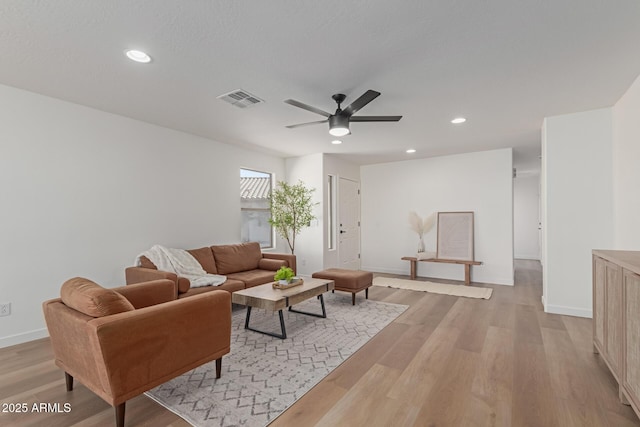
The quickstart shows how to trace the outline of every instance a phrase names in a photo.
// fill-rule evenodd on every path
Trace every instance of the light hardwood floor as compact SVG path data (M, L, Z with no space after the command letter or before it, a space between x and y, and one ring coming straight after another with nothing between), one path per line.
M598 355L592 353L592 324L590 319L548 314L542 312L540 264L532 261L516 261L516 286L491 286L495 292L490 300L479 300L377 287L370 288L370 299L411 305L409 309L272 423L272 427L293 426L523 426L547 427L584 426L640 426L640 422L631 409L618 401L617 384ZM114 409L78 383L70 394L65 391L63 373L54 365L49 341L44 339L0 350L0 403L71 403L70 413L0 413L0 426L114 426ZM186 422L143 395L127 402L126 426L189 426Z

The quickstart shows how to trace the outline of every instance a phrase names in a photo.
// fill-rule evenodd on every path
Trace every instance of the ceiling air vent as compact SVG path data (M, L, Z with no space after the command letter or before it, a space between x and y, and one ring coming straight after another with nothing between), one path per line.
M218 96L217 98L229 103L239 108L247 108L259 104L264 103L265 101L257 97L242 89L240 89Z

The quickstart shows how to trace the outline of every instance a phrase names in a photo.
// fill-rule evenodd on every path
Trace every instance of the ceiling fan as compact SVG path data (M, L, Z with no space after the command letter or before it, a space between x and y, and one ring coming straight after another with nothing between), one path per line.
M403 116L354 116L355 113L379 96L382 93L372 90L368 90L345 109L341 109L341 103L346 99L346 95L342 94L336 94L331 97L338 105L338 107L333 115L327 112L292 99L288 99L283 102L326 117L328 118L324 120L285 126L288 128L295 128L310 125L329 122L329 133L334 136L342 136L350 134L349 125L352 122L398 122Z

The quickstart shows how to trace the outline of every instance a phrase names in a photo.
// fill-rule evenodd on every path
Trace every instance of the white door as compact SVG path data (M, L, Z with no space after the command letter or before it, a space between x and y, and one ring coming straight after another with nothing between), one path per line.
M348 179L340 178L338 189L338 260L340 268L359 270L360 266L360 208L359 183Z

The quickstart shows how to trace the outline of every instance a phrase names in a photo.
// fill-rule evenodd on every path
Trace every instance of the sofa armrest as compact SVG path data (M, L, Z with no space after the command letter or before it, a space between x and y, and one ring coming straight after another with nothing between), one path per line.
M166 279L172 280L177 285L178 278L176 274L169 272L141 267L126 267L125 272L126 284L129 285L137 283Z
M119 293L129 300L134 307L138 309L174 300L177 298L177 287L175 282L166 279L152 281L133 284L112 289Z
M96 374L110 399L109 403L116 405L169 380L200 365L219 358L230 351L231 321L231 297L227 291L212 291L188 298L90 320L87 326L97 364L101 368Z
M292 254L272 253L262 253L262 258L275 259L283 260L287 261L288 267L292 268L294 272L296 272L297 274L296 256Z

